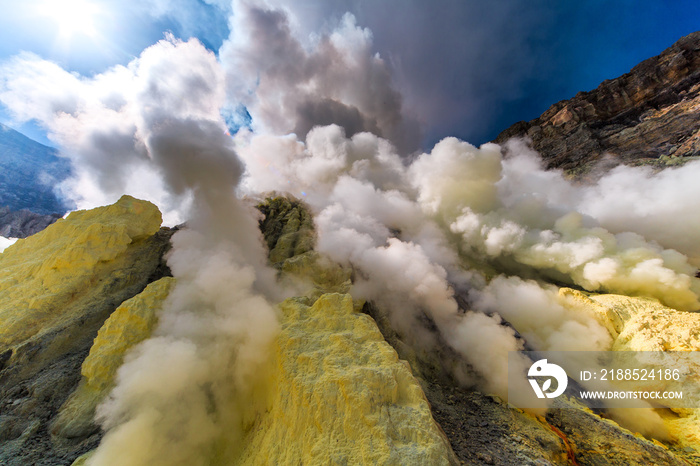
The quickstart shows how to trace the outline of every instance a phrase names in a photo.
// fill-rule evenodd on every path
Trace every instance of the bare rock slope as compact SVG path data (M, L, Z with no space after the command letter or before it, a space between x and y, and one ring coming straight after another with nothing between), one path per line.
M598 161L606 160L628 164L652 163L662 165L681 162L683 158L700 155L700 30L682 38L658 56L647 59L619 78L605 81L592 91L579 93L572 99L556 103L539 117L528 122L521 121L502 132L494 141L501 144L514 137L525 137L531 139L532 147L542 155L547 168L561 168L578 174L586 171Z

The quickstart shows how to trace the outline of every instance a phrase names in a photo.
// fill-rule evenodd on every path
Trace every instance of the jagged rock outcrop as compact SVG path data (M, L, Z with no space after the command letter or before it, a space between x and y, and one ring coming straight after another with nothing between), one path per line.
M10 210L9 207L0 207L0 236L8 238L25 238L41 231L54 222L63 216L59 214L52 214L48 215L38 214L25 209L17 211Z
M314 238L313 233L313 220L308 210L304 208L299 201L282 197L275 197L266 200L257 207L265 217L259 221L259 225L269 250L269 259L272 264L279 267L285 259L300 255L313 249Z
M418 464L447 465L456 463L446 439L433 419L423 392L411 373L409 367L384 340L372 319L355 310L350 294L323 294L313 304L307 299L291 299L282 303L282 330L277 340L275 356L274 389L267 412L255 424L245 442L245 449L239 464L263 465L272 464ZM289 438L289 431L294 432L294 439Z
M605 81L592 91L579 93L572 99L556 103L539 117L528 122L518 122L498 135L495 142L502 143L513 137L525 137L531 140L532 147L540 153L547 168L562 168L580 176L598 162L633 164L651 163L661 166L682 162L686 158L700 155L700 32L696 32L681 39L658 56L645 60L621 77Z
M101 326L120 304L138 294L151 282L168 273L162 261L163 254L169 247L170 230L159 230L162 215L153 204L125 196L112 206L73 213L42 231L9 247L0 256L0 463L4 465L69 464L78 454L95 447L101 434L95 429L81 436L51 438L50 426L60 408L80 381L80 368Z

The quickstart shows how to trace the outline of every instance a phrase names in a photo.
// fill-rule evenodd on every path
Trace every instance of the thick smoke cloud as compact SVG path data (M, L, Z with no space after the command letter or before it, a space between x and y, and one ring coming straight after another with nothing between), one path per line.
M372 30L376 47L391 66L397 87L405 98L405 106L419 117L426 137L423 148L427 149L446 136L453 136L478 144L494 139L498 133L517 121L535 118L553 103L573 96L576 92L593 89L602 81L622 75L644 59L656 55L680 37L697 30L697 24L690 19L699 16L700 6L692 2L647 2L634 8L624 2L567 2L504 0L494 2L455 0L441 0L437 8L434 3L417 0L325 0L319 3L300 0L266 0L274 5L286 7L293 13L293 21L304 34L325 30L348 10L354 14L359 24ZM591 24L595 24L596 34L590 34ZM626 18L622 28L618 18Z
M118 372L117 385L107 401L98 408L98 416L107 432L89 465L113 464L115 457L125 464L136 465L180 464L199 465L211 464L212 458L234 456L240 447L244 427L261 407L254 404L265 390L265 364L278 327L275 312L263 297L253 292L258 278L254 267L246 265L246 251L239 245L225 241L213 242L211 237L199 231L184 230L173 237L173 250L167 261L178 281L164 305L155 334L132 351Z
M318 249L337 261L351 265L356 269L355 294L387 310L394 328L419 347L435 349L439 343L421 320L425 315L439 328L441 337L471 365L473 374L453 374L462 381L505 396L507 376L506 352L523 346L508 327L501 324L503 318L521 334L530 348L541 350L609 350L613 339L599 319L566 301L547 280L594 290L655 297L682 310L696 308L698 283L687 257L633 232L610 233L595 217L577 212L597 198L593 195L608 179L588 188L574 185L560 173L543 171L537 159L520 145L511 146L509 158L504 159L499 146L488 144L479 148L455 139L446 139L406 168L390 144L366 132L347 138L339 126L312 129L304 143L289 137L243 134L237 137L238 150L248 169L244 187L254 192L278 190L304 197L317 212ZM454 295L466 292L476 313L459 309Z
M495 137L494 131L505 128L519 116L502 115L503 104L510 105L522 99L533 99L533 94L550 92L552 75L561 76L569 67L556 68L556 64L541 57L556 58L561 42L561 35L546 38L557 15L557 7L535 8L523 2L504 0L497 3L455 0L443 0L439 6L415 0L385 0L381 2L362 0L329 0L312 4L302 0L267 0L275 6L288 9L292 19L300 31L312 34L329 28L329 23L340 18L347 11L353 12L359 23L372 29L375 44L391 67L396 85L404 97L404 106L418 116L430 146L446 135L472 136L482 141ZM556 96L539 96L543 103L558 100ZM537 45L551 53L535 54ZM542 76L547 76L548 87L540 82ZM522 113L521 120L535 117Z
M684 255L672 249L666 249L636 233L624 232L614 234L603 228L594 217L585 217L577 211L576 201L567 202L586 192L593 193L597 188L577 188L569 185L559 172L544 172L529 154L515 154L503 162L498 145L487 144L478 149L458 140L448 138L439 143L430 153L421 155L411 167L414 180L421 190L419 200L425 212L431 214L461 238L461 252L488 261L498 260L517 271L522 266L535 271L540 276L582 287L590 291L602 291L655 297L670 306L685 310L697 310L700 281L694 277L695 269ZM589 195L584 207L596 196ZM539 181L543 187L520 190L535 187ZM601 182L604 186L608 179L603 178ZM636 216L631 211L628 218ZM467 183L459 183L466 177Z
M312 130L305 145L287 138L276 141L270 136L239 137L239 152L248 169L249 177L244 184L251 190L285 189L293 193L308 192L306 198L317 211L318 249L335 261L351 265L357 270L354 291L357 297L373 301L388 312L390 321L406 340L424 349L435 350L439 344L437 336L428 331L423 322L424 315L438 327L440 336L474 369L471 374L461 372L453 374L467 385L476 385L506 398L508 377L507 352L523 348L521 343L495 312L490 316L476 312L460 310L454 292L484 286L485 280L478 272L466 271L450 240L448 231L426 215L417 199L421 196L418 186L410 184L410 174L390 145L375 136L365 133L345 138L341 127L330 126ZM272 170L278 177L265 176Z
M347 13L333 31L304 41L295 36L287 14L284 10L273 9L242 1L236 4L236 13L232 18L232 37L221 49L221 58L229 71L228 82L230 95L233 101L244 104L252 116L254 128L259 131L283 134L294 132L302 141L314 126L336 124L344 127L349 136L364 131L380 135L391 141L405 154L417 149L420 143L419 126L403 113L401 96L394 88L388 66L372 49L372 35L370 31L357 26L354 16Z
M98 410L98 418L107 432L90 465L113 464L116 457L126 464L208 464L215 455L230 456L240 444L243 426L255 412L251 394L264 389L265 363L278 328L276 313L263 294L274 296L274 272L266 268L266 254L254 210L237 199L235 191L244 170L218 110L225 97L224 74L215 56L195 40L184 42L169 37L146 50L126 67L117 67L93 78L81 78L32 56L23 56L4 66L2 100L19 114L39 119L71 157L80 175L72 187L82 204L99 203L127 192L152 199L169 209L171 216L188 220L188 227L175 233L168 263L177 281L159 317L159 325L153 337L135 348L119 371L115 390ZM23 80L22 67L39 80ZM49 82L65 84L54 91Z
M125 192L155 201L165 212L166 222L171 224L181 222L189 200L181 181L172 178L181 167L168 168L159 158L162 151L152 150L148 145L157 144L162 132L174 134L182 127L172 130L177 121L191 121L188 131L198 131L197 143L201 151L229 151L219 157L232 157L224 136L225 129L218 110L225 96L223 72L214 55L208 52L197 41L181 42L171 37L145 50L140 57L126 66L118 66L91 78L80 77L36 56L23 54L4 64L0 70L0 100L20 119L34 118L48 129L49 137L63 148L63 154L71 159L77 176L64 188L81 209L114 202ZM189 169L195 168L197 162L193 161ZM159 132L152 132L156 126L161 127Z
M154 336L135 349L119 371L116 388L97 413L107 432L90 464L111 464L114 457L126 458L127 464L207 464L218 455L231 456L239 448L244 425L255 412L251 405L252 393L261 389L266 359L278 328L276 313L260 292L273 290L274 274L265 268L266 255L255 218L249 208L238 200L234 192L243 170L217 112L222 95L223 81L215 58L196 42L171 41L158 44L142 55L138 75L143 81L137 89L136 136L170 193L193 196L188 228L175 234L168 263L178 283L165 304ZM181 64L197 65L174 74L172 65Z

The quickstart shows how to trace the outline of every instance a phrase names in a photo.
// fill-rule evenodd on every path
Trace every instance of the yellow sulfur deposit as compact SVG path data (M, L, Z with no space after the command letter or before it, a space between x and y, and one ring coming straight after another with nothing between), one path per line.
M113 386L116 373L122 362L124 355L129 348L149 337L157 321L157 313L168 294L174 281L173 277L165 277L148 285L143 292L121 304L111 315L100 329L88 356L82 364L81 372L83 377L78 387L62 407L52 429L53 433L66 437L78 436L91 428L97 404L104 398Z
M612 350L619 351L700 351L700 313L680 311L665 306L654 299L611 294L594 295L588 296L578 291L562 287L559 294L573 306L590 313L607 328L614 340Z
M700 351L700 314L691 312L682 312L664 306L654 299L629 297L618 295L595 295L590 298L607 311L608 315L613 315L618 323L618 335L613 345L613 351ZM699 409L679 409L674 412L662 413L662 418L669 432L686 451L700 452L700 420L698 416ZM700 366L683 371L688 374L684 379L682 388L687 396L691 395L693 399L700 399ZM672 389L680 387L656 387L662 389Z
M115 374L123 359L124 353L132 346L149 337L157 321L157 313L168 294L175 279L171 277L165 277L148 285L143 292L121 304L107 320L99 331L88 356L83 363L81 373L85 377L87 386L91 388L100 389L111 387Z
M250 400L248 404L268 406L251 423L242 444L243 451L238 459L218 456L210 464L396 464L454 464L454 456L446 438L433 419L425 396L407 365L385 341L372 318L355 310L351 296L343 293L320 293L321 282L312 297L292 298L280 304L282 329L277 338L267 383L269 390L255 394L267 399ZM66 437L85 430L97 403L103 399L126 350L146 337L152 330L157 313L175 280L166 278L151 284L140 294L122 304L104 324L82 368L83 382L62 409L54 429ZM301 269L326 285L347 288L346 278L340 269L322 267L317 257L311 257Z
M654 299L611 294L594 295L588 296L578 291L562 287L559 294L571 305L591 313L607 328L614 340L611 349L615 351L700 351L700 313L679 311L665 306ZM660 410L665 425L672 437L676 439L679 445L689 451L700 452L700 410L695 409ZM686 396L690 396L694 399L700 399L700 367L680 367L684 374L682 387L677 387L656 381L655 385L645 381L644 390L673 390L681 388Z
M18 241L0 254L0 348L11 346L51 327L58 321L67 319L66 312L73 310L85 312L71 305L85 293L95 288L109 276L111 269L118 269L120 265L116 259L123 256L131 244L151 236L159 229L162 219L159 210L150 202L138 200L129 196L123 196L118 202L110 206L86 211L73 212L65 219L59 220L41 232L26 239Z
M268 412L257 420L245 440L245 448L239 464L252 465L283 464L450 464L452 453L446 439L432 417L425 397L407 365L385 341L373 320L369 316L355 312L350 294L323 294L311 307L300 297L282 302L282 330L278 338L275 357L276 370L273 376L276 388L271 395Z
M650 298L638 298L616 295L595 295L590 298L608 311L611 314L616 316L618 321L622 323L613 347L614 350L623 351L695 351L700 350L700 314L696 313L679 311L669 308Z

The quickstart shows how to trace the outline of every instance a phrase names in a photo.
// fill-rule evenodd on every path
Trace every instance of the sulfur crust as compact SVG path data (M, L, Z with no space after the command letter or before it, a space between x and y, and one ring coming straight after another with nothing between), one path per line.
M272 393L267 414L257 419L245 441L245 448L239 465L292 464L450 464L451 451L444 436L432 418L429 406L421 389L407 365L385 341L371 317L355 311L349 294L332 293L322 295L311 307L301 299L290 299L282 303L282 330L277 341L272 384L279 388Z
M372 464L396 465L417 464L446 465L452 462L453 455L445 437L433 419L425 396L407 365L385 341L371 317L357 312L349 294L329 293L323 295L310 307L306 298L290 298L280 305L283 331L277 337L267 385L268 399L261 402L268 407L254 419L243 442L243 451L236 461L223 457L212 459L211 464L265 465L270 464ZM101 385L115 373L121 361L122 350L136 341L113 342L134 330L143 328L138 308L147 303L149 308L158 308L172 282L162 280L148 287L142 294L128 301L105 323L83 367L85 381L82 402L91 403L91 385ZM73 405L73 414L80 409Z
M347 292L350 286L346 272L324 263L317 255L308 253L286 261L287 273L306 278L313 285L307 296L288 299L279 305L282 330L275 341L269 370L261 370L267 378L247 405L261 408L248 422L242 444L237 447L227 446L225 437L209 464L261 465L266 464L426 464L437 465L454 463L454 456L446 438L432 417L427 400L405 361L401 361L392 347L386 342L372 318L357 311L357 306ZM82 367L83 378L77 390L63 407L55 427L68 431L84 429L96 404L103 400L128 349L149 336L157 324L158 313L176 279L168 278L152 283L140 294L122 304L103 325Z
M84 211L73 212L65 219L61 219L41 232L26 239L18 241L0 254L0 348L12 346L46 329L54 327L57 322L71 317L64 314L77 309L69 304L104 278L100 274L100 265L109 263L124 255L130 244L151 236L159 229L162 219L159 210L150 202L138 200L129 196L123 196L118 202L110 206Z
M61 408L52 427L53 434L60 433L67 437L91 429L96 407L103 400L114 385L117 371L121 365L127 350L150 336L157 321L157 315L175 280L171 277L165 277L150 284L138 295L125 301L113 312L100 329L87 357L81 367L82 381Z
M157 321L157 313L175 281L173 277L165 277L148 285L142 293L122 303L106 321L99 331L88 356L82 364L81 373L86 380L86 385L91 388L102 389L111 387L117 370L123 360L125 352L131 347L149 337Z
M592 295L588 296L578 291L562 287L559 295L567 299L570 305L591 313L607 328L614 340L611 350L618 351L700 351L700 313L680 311L665 306L654 299L611 294ZM695 451L700 451L700 409L689 409L659 410L665 425L671 435L682 448L689 448ZM685 374L682 387L685 396L691 396L696 400L700 400L700 364L698 366L680 369ZM674 390L678 387L667 386L658 381L655 386L645 381L644 390Z

